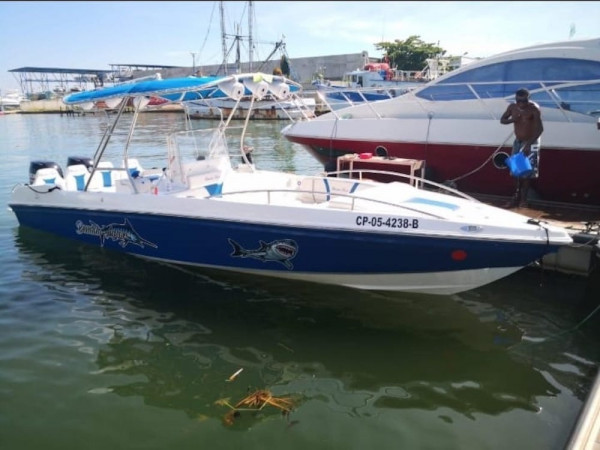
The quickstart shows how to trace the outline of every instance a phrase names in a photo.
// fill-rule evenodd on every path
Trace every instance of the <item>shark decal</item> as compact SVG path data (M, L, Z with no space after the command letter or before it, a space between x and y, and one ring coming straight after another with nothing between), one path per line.
M147 246L157 249L157 245L144 239L137 233L128 219L124 219L124 223L118 224L114 223L106 225L100 225L90 220L88 225L79 220L75 223L76 233L94 236L98 236L102 247L107 239L117 242L123 248L130 244L143 248Z
M274 241L267 243L261 240L259 241L260 247L256 249L250 250L242 248L240 244L229 238L228 241L233 248L232 257L251 258L257 259L264 262L269 261L275 261L281 263L289 270L293 269L293 264L289 261L294 258L298 251L298 245L294 240L286 239Z

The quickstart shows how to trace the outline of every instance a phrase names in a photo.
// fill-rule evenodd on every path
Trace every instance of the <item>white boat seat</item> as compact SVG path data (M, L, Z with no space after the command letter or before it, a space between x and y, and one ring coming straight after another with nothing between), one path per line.
M144 169L136 158L128 158L127 162L127 166L129 171L129 174L134 177L143 175ZM125 162L124 160L123 162L123 166L121 167L125 168L126 167ZM137 171L137 176L136 174Z
M98 163L95 173L92 178L91 187L93 184L94 190L113 191L115 190L115 172L111 170L114 166L110 161L102 161Z
M90 176L88 169L85 165L81 164L73 165L67 167L65 179L65 185L67 190L74 190L83 191L88 180Z
M339 195L350 195L359 190L363 190L372 186L366 183L362 183L357 180L349 179L326 177L316 177L308 176L299 180L297 188L300 192L298 194L298 199L304 203L321 203L330 200L332 196Z
M185 183L190 190L202 188L205 188L209 195L218 195L222 193L224 175L230 168L228 158L218 158L211 160L199 160L188 164L184 167Z
M33 185L53 184L61 188L65 188L65 181L56 168L42 168L36 171L34 180Z
M138 177L133 179L133 183L138 194L146 194L153 193L153 191L155 184L148 179L143 177ZM131 181L127 178L116 179L115 182L114 191L122 193L133 193L134 189Z
M297 198L304 203L321 203L328 200L328 187L324 182L322 177L312 177L308 176L298 180L297 185L297 189L299 191Z

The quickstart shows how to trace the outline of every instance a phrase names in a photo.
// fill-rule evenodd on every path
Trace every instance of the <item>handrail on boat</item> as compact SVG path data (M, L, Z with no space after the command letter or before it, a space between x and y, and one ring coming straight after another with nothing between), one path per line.
M430 212L393 202L370 198L358 195L354 193L334 193L310 189L289 189L279 188L277 189L253 189L224 192L207 196L206 199L219 199L223 197L244 194L257 194L264 193L267 197L267 205L271 205L271 195L277 193L305 193L315 195L325 195L330 197L330 201L332 197L337 197L351 198L350 207L351 212L355 210L355 201L360 200L397 208L414 212L438 219L447 219L447 217L441 216Z
M442 184L417 176L389 171L369 169L353 169L349 170L345 170L326 172L328 179L331 175L358 174L359 180L363 180L363 174L370 174L392 176L408 180L412 183L413 182L416 187L426 185L428 185L447 192L470 201L478 202L480 201L465 193L452 188L446 185ZM348 178L340 177L340 179L345 179L352 180L352 178Z
M267 204L271 204L271 194L276 193L305 193L314 196L319 195L328 197L328 199L343 197L351 199L350 206L351 211L355 211L355 201L360 200L397 208L414 212L439 219L448 219L445 217L417 208L410 207L399 203L365 197L355 193L334 192L318 189L299 189L252 189L235 191L210 195L206 198L219 198L230 195L249 194L265 193L267 196ZM313 176L324 180L337 180L350 182L354 181L360 183L366 181L362 177L363 174L375 174L392 176L413 181L417 184L414 187L418 190L425 190L424 185L428 185L442 191L455 195L460 198L476 203L480 203L478 200L464 193L442 184L411 175L387 171L354 169L331 172L327 172L325 176L321 175ZM329 175L343 175L358 174L358 179L342 177L333 177Z
M106 148L123 113L129 100L134 97L126 96L121 101L117 114L111 125L106 129L93 157L92 167L90 169L90 175L84 187L84 191L88 191L94 175L98 169L99 164ZM146 105L142 100L134 102L135 108L130 124L129 129L123 151L124 168L133 190L137 195L138 191L133 178L129 170L128 159L128 150L140 111Z

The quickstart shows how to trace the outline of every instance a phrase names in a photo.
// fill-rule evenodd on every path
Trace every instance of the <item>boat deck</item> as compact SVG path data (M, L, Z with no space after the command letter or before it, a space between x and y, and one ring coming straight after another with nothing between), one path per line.
M510 199L505 197L477 194L469 194L481 201L501 208L508 209L535 219L546 221L552 224L558 225L573 231L573 233L598 233L598 228L600 225L600 206L589 206L531 200L527 207L510 207L508 204Z

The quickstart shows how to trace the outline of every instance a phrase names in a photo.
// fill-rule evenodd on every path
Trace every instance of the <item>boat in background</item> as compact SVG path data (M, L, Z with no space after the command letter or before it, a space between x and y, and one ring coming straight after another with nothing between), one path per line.
M405 176L399 181L384 183L362 179L362 172L347 171L348 178L308 175L257 169L248 155L251 148L245 145L249 115L242 126L231 126L233 114L212 129L174 131L167 124L164 169L144 169L145 135L138 141L135 133L138 116L151 97L160 97L171 102L228 97L238 103L249 99L251 108L268 93L284 101L301 94L301 86L283 77L254 73L203 81L197 78L154 80L68 95L62 100L69 106L103 101L119 107L92 157L69 157L65 173L56 162L39 160L30 162L30 180L13 188L9 203L21 226L49 232L96 246L158 261L366 289L441 294L450 294L475 288L508 275L573 241L566 230L479 202L452 189L425 182L422 178ZM135 105L134 114L123 114L127 104Z
M347 88L335 87L324 85L316 85L317 89L317 95L324 108L328 111L338 110L353 105L357 103L378 101L391 99L408 92L412 86L387 88L379 87L357 88Z
M254 120L284 120L304 118L307 119L315 117L316 99L308 97L298 97L292 100L280 100L268 94L265 98L256 103L251 110L250 101L241 101L236 106L236 102L229 99L220 99L202 100L186 102L184 106L184 110L190 119L206 119L221 120L234 112L233 119L245 119L249 112L252 111L250 118Z
M389 99L405 93L409 90L422 85L425 81L420 72L411 73L391 70L388 63L365 63L362 69L358 69L345 73L341 81L334 81L318 79L313 82L319 97L329 110L335 110L354 105L356 103L369 102Z
M516 90L523 87L530 90L531 99L541 107L544 130L541 139L540 176L531 182L530 193L538 200L600 206L600 184L598 174L600 163L600 132L598 128L600 105L600 39L543 44L507 52L465 65L405 94L392 99L358 104L324 114L309 122L299 122L286 127L282 132L288 140L304 145L328 170L334 166L338 157L348 153L375 153L379 148L389 156L427 161L427 179L452 185L464 192L502 196L512 196L516 184L508 172L505 162L511 152L513 137L512 126L500 125L500 117L514 98Z
M26 100L18 90L11 90L9 91L0 91L0 110L5 111L18 110L20 107L22 101Z
M363 53L364 63L363 68L350 71L345 73L341 81L326 80L320 75L313 83L321 100L329 110L335 110L354 105L355 103L368 102L391 99L403 94L411 90L422 86L427 82L431 81L463 64L463 58L428 58L426 66L421 70L415 71L401 70L390 67L387 57L380 63L369 62L367 54Z
M241 100L239 103L229 98L208 99L186 102L183 107L189 119L214 120L221 120L225 117L243 120L248 116L254 120L284 120L315 117L316 101L314 97L297 97L291 100L282 100L268 93L260 100L251 106L249 101ZM291 70L283 35L281 40L276 42L265 60L261 62L253 60L257 50L256 46L258 42L254 40L252 23L256 23L254 2L248 1L243 13L247 11L248 25L247 36L242 35L239 23L236 27L235 33L228 32L225 26L225 2L219 2L220 29L222 46L222 63L216 71L214 76L227 76L233 72L238 74L243 72L242 65L246 66L248 72L252 72L255 64L259 66L257 73L274 55L279 54L281 59L280 66L273 71L273 75L281 75L291 78ZM241 57L241 42L248 39L248 58L247 63L242 64ZM228 61L230 55L235 47L235 61L232 66ZM234 41L227 50L227 42L230 38Z
M345 73L341 81L325 80L321 73L312 84L318 87L343 88L359 89L362 88L385 88L389 89L396 88L402 89L421 86L425 83L436 79L442 75L461 66L463 63L462 58L427 58L426 65L422 70L403 70L395 68L391 68L389 64L389 59L385 55L382 62L370 62L367 53L363 51L363 58L364 60L362 69L353 70Z

